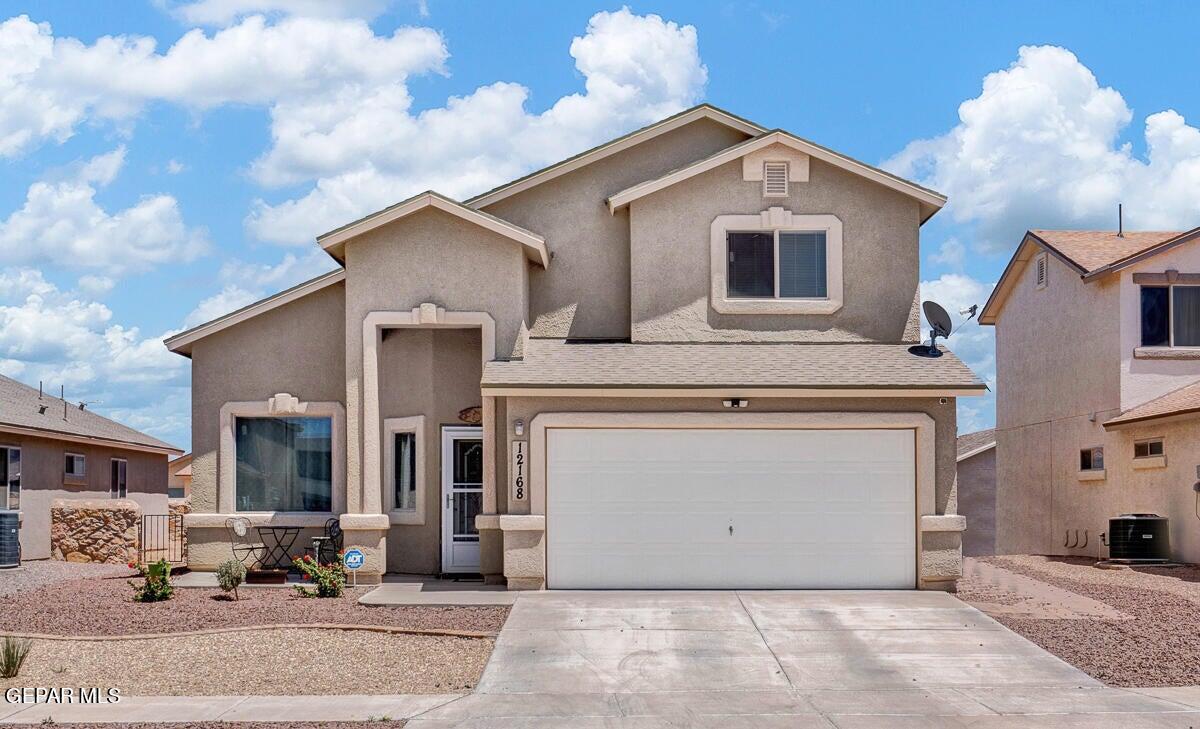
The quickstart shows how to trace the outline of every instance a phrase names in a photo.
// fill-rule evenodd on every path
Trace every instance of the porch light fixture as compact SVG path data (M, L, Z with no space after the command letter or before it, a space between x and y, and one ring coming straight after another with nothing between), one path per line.
M743 399L727 399L723 401L724 407L734 409L740 409L748 407L750 401Z
M514 432L516 436L524 436L524 421L520 419L514 420Z

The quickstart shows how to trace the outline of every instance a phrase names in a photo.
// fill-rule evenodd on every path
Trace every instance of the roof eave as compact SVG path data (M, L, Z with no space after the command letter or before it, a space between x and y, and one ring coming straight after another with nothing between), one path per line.
M990 450L996 448L996 443L994 440L993 442L966 452L956 457L956 462L960 462L981 454Z
M1031 252L1034 248L1042 248L1084 277L1088 271L1031 231L1027 231L993 289L978 318L980 325L995 325L1004 303L1016 284L1016 275L1033 256Z
M159 445L144 443L139 443L112 438L108 438L70 433L48 429L0 423L0 433L8 433L76 443L89 444L143 452L160 453L168 456L173 455L181 455L186 451L167 444Z

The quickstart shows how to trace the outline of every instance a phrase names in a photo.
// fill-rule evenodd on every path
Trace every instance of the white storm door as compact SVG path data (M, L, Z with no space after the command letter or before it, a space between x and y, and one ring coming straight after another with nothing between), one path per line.
M478 427L456 427L442 428L442 572L447 573L478 573L480 568L480 546L475 521L482 508L483 448L482 429Z
M916 580L915 432L911 430L863 430L563 428L547 431L547 583L549 588L672 589L815 589L915 588Z

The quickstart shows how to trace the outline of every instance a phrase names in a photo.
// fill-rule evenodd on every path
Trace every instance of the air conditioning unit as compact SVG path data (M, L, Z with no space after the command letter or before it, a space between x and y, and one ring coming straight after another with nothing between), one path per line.
M21 550L19 538L20 518L20 512L15 510L0 510L0 569L9 568L15 568L20 566Z
M1169 523L1168 518L1155 514L1136 513L1120 515L1109 519L1108 543L1110 560L1122 562L1139 563L1164 563L1170 561Z

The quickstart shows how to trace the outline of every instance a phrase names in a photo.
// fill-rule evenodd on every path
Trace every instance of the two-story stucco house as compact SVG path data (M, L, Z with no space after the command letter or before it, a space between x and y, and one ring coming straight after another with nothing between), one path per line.
M1125 513L1157 513L1171 519L1170 537L1175 558L1200 562L1200 532L1194 487L1200 462L1200 258L1200 229L1187 232L1037 231L1028 231L979 318L996 327L997 401L996 550L1001 553L1108 555L1098 536L1108 528L1108 518Z
M368 554L359 580L389 573L475 573L513 588L952 587L960 572L962 519L955 514L955 399L986 388L956 357L921 358L907 352L918 338L919 229L946 201L938 194L795 136L701 105L461 203L427 192L320 236L317 241L340 265L339 270L169 339L169 348L193 359L193 511L187 518L191 566L215 565L229 555L224 520L241 513L257 524L304 526L300 544L331 516L339 518L347 540Z

